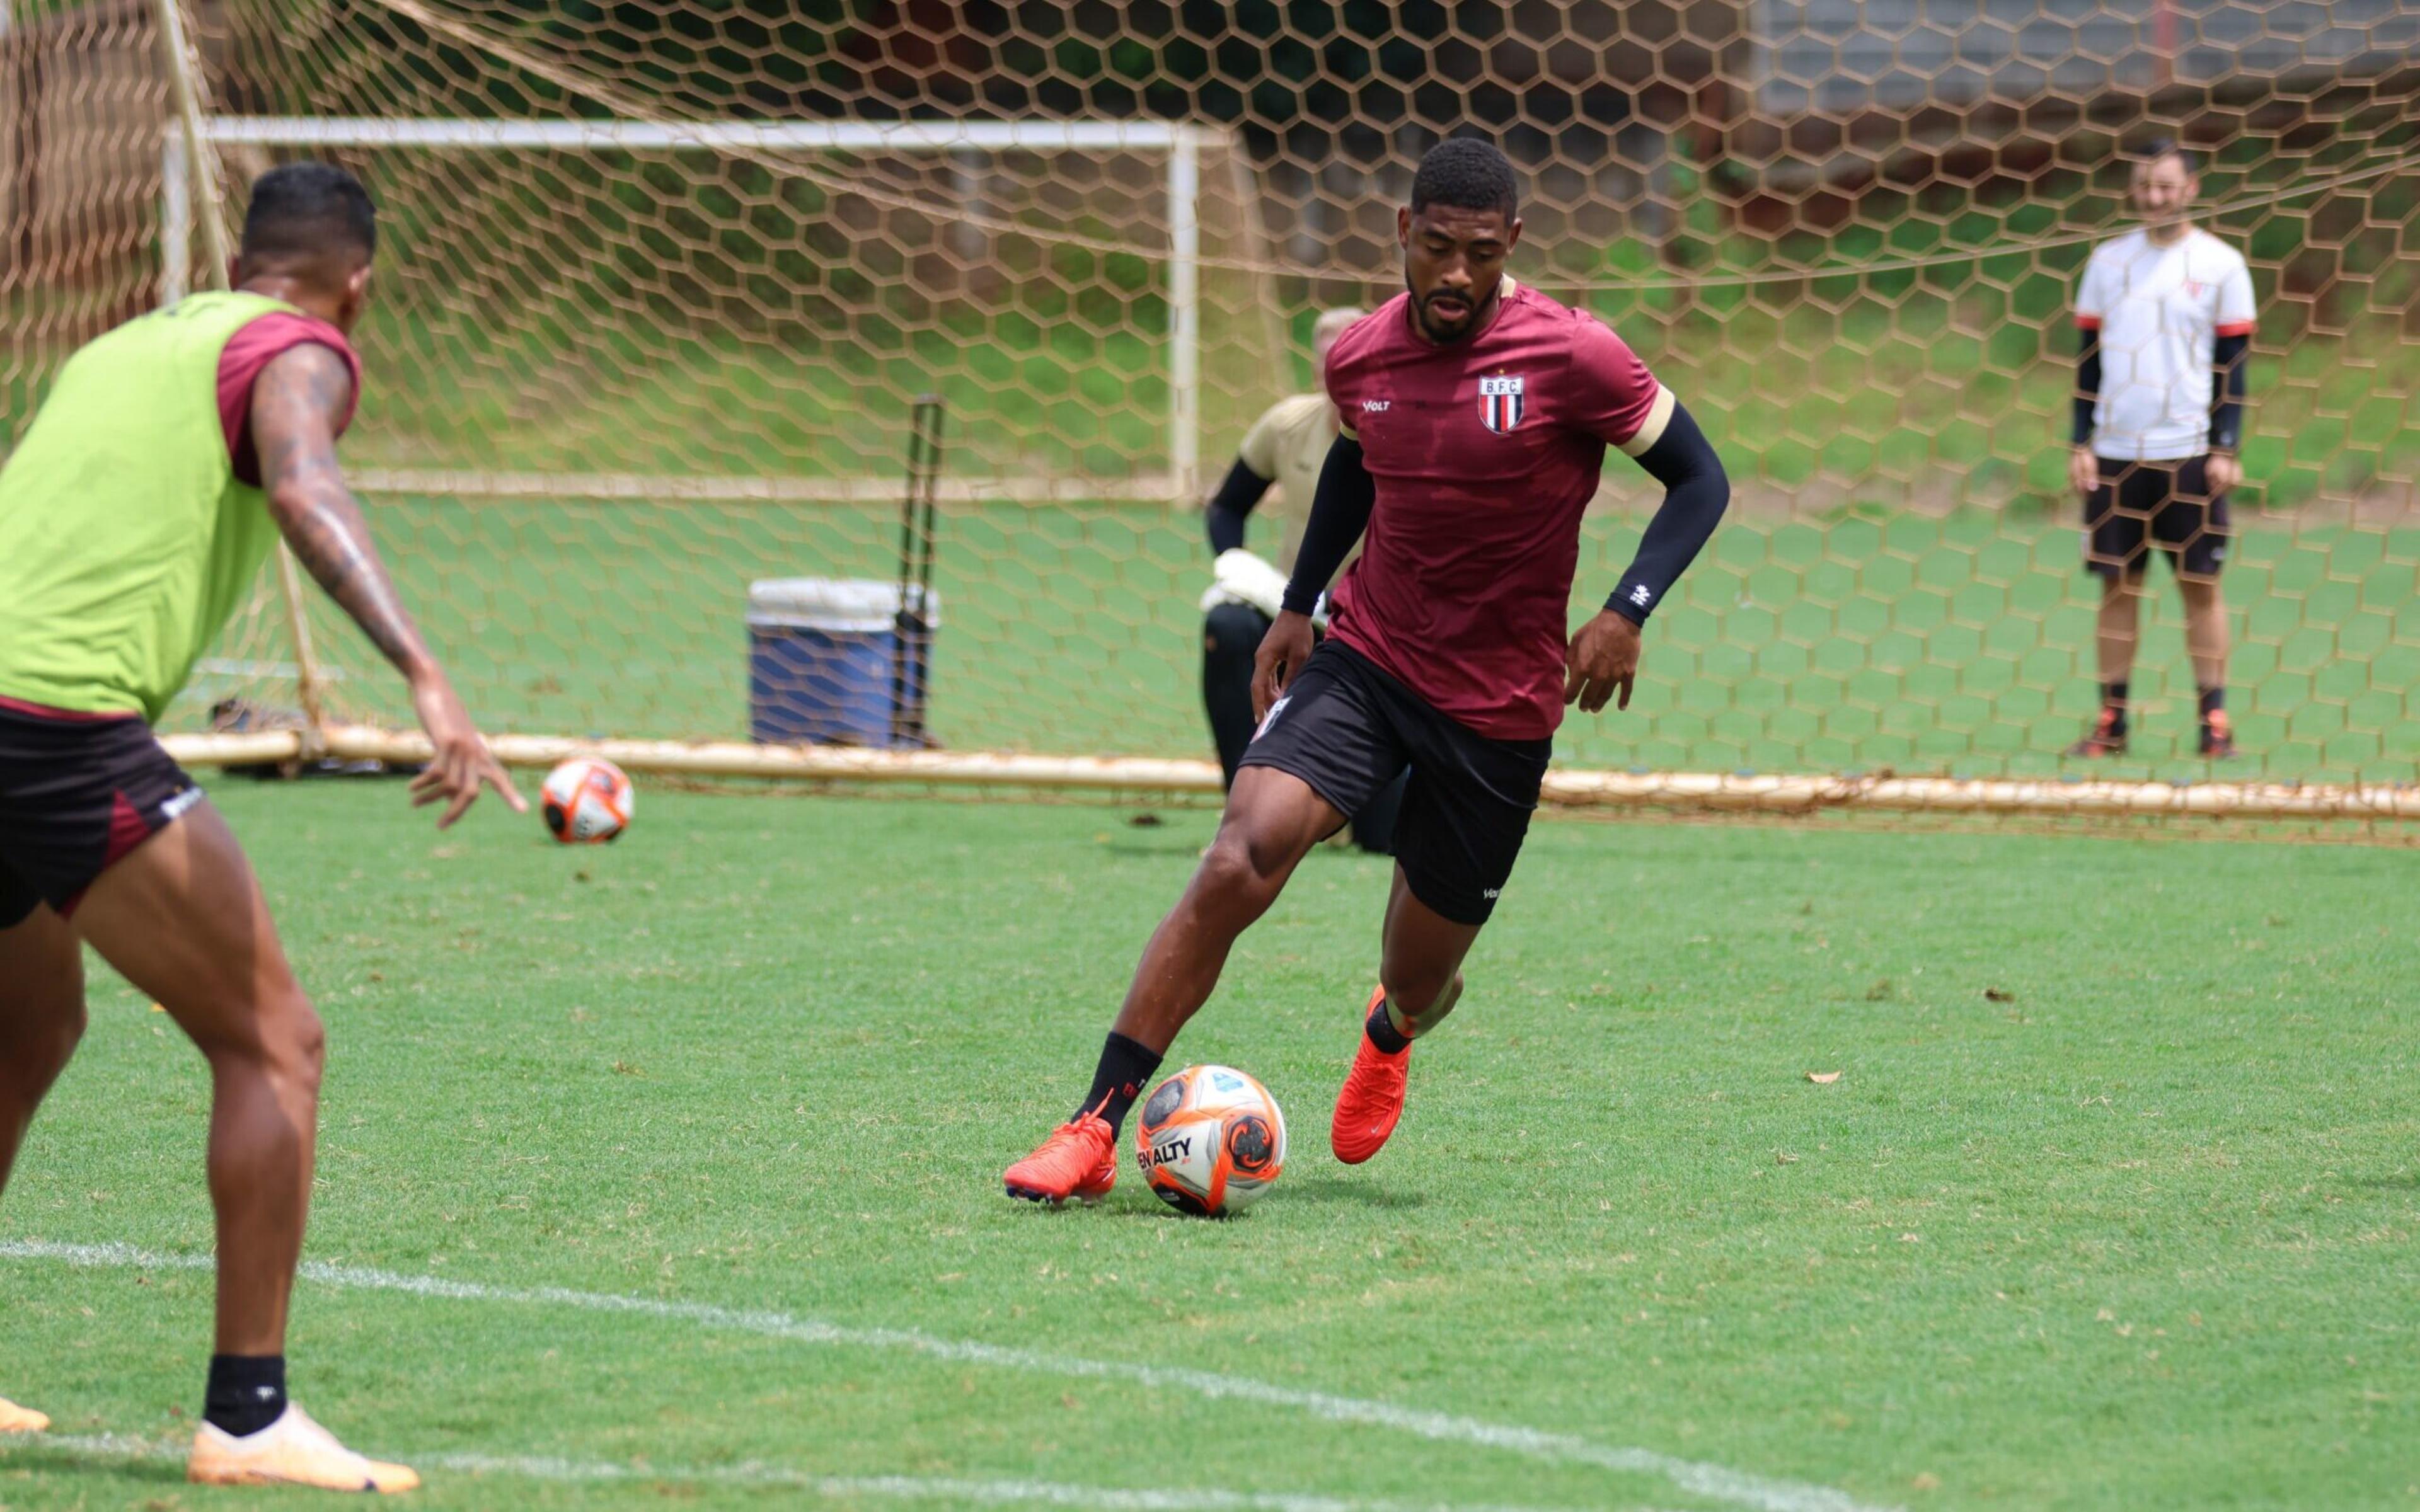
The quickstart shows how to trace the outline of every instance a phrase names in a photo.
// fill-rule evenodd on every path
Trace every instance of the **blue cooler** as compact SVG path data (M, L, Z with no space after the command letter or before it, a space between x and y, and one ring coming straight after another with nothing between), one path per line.
M814 743L879 748L921 748L931 640L939 624L939 596L909 590L911 608L921 609L922 634L901 635L899 584L870 579L786 579L754 581L749 588L751 739L762 744Z

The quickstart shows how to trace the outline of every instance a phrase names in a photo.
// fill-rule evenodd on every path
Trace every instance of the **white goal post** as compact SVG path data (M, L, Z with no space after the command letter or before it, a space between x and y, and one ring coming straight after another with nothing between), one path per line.
M821 151L954 154L1027 150L1083 150L1166 154L1164 187L1170 237L1170 410L1166 419L1170 501L1189 503L1199 495L1202 399L1201 218L1202 152L1224 134L1197 125L1153 121L962 121L845 122L442 119L218 116L201 119L200 133L212 146L329 147L423 147L463 150L692 150L727 153ZM160 302L171 303L192 288L194 212L187 150L180 127L172 126L163 138ZM380 480L392 491L479 492L474 479L394 474ZM768 480L733 480L734 497L759 497ZM659 491L653 479L632 482L650 494ZM522 491L506 479L502 491ZM690 480L692 496L705 480Z

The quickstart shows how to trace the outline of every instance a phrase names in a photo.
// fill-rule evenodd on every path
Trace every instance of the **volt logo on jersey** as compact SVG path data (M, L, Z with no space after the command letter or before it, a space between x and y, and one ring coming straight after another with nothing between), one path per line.
M1525 411L1525 377L1498 375L1480 378L1480 407L1482 423L1490 432L1500 435L1508 433L1519 424Z

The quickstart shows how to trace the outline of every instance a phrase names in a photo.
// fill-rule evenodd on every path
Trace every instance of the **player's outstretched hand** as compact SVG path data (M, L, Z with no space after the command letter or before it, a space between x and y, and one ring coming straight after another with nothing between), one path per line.
M450 826L473 804L483 784L493 787L516 812L526 812L527 805L488 747L443 673L433 671L427 676L413 680L412 690L415 712L433 747L432 761L410 784L414 808L442 802L445 807L438 821L441 829Z
M1619 690L1619 708L1627 710L1640 652L1640 626L1612 609L1604 609L1591 619L1572 640L1567 650L1567 672L1564 701L1567 705L1576 702L1586 713L1601 711Z
M1293 612L1280 612L1256 651L1252 688L1255 723L1266 719L1269 711L1288 683L1308 659L1313 648L1313 628L1309 616Z

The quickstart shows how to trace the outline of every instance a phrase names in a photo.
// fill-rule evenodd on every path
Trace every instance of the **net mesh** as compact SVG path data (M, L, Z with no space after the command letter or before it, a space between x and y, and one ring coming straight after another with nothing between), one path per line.
M1633 711L1565 725L1558 764L1582 768L2052 777L2095 709L2094 604L2066 481L2075 284L2091 247L2127 225L2121 144L2163 133L2206 149L2202 224L2248 257L2259 312L2226 590L2235 635L2230 704L2244 754L2220 775L2283 781L2406 781L2420 743L2420 519L2413 518L2420 363L2420 9L2384 3L1761 0L1756 4L1304 6L225 0L194 17L212 116L522 124L651 120L689 131L666 146L307 145L259 128L217 148L230 184L291 157L328 156L360 172L382 207L377 298L357 336L369 380L346 452L408 595L481 720L498 730L702 740L751 733L752 580L896 579L901 477L916 396L946 400L927 723L946 748L1204 757L1199 601L1211 569L1196 503L1264 406L1312 385L1308 337L1322 308L1380 301L1400 285L1392 224L1419 154L1447 133L1481 131L1514 157L1528 193L1516 274L1611 321L1704 424L1735 479L1733 515L1651 631ZM197 254L163 233L161 148L169 99L145 8L17 6L0 68L0 273L13 334L0 377L11 438L74 345L150 304ZM2133 754L2096 774L2203 778L2179 600L2157 567L2145 607ZM291 650L269 583L174 716L191 727L220 696L290 702ZM1575 620L1612 587L1658 494L1617 457L1583 540ZM309 609L334 714L398 725L409 712L369 647L320 601ZM732 123L923 131L848 146L708 140ZM1130 126L1127 140L1076 147L982 133L1075 121ZM1273 554L1294 501L1274 495L1252 520L1251 545ZM792 700L857 695L790 682Z

